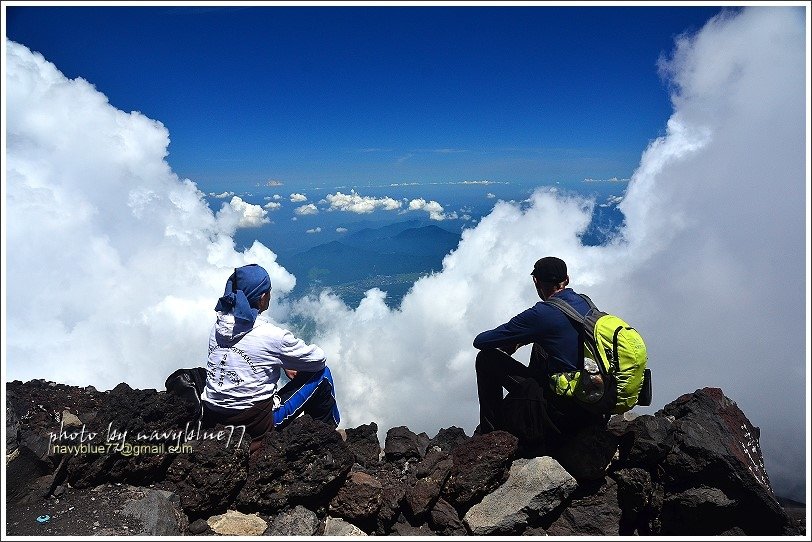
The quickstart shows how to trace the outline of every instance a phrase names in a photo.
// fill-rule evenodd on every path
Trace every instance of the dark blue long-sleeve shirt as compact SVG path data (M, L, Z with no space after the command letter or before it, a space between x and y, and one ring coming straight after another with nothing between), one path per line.
M509 347L518 344L538 343L548 355L546 371L548 375L559 372L580 370L583 366L583 359L579 355L579 344L578 333L572 322L557 308L540 301L532 307L513 317L510 321L491 330L480 333L474 340L473 346L478 349ZM589 311L589 305L569 287L553 295L569 303L575 310L584 315Z

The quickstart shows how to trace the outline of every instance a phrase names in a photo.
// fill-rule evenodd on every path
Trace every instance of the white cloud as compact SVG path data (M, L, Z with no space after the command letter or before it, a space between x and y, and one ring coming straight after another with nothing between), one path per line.
M306 233L311 234L319 233L322 231L321 227L318 227L314 228L306 230Z
M237 228L251 228L260 227L270 221L266 218L268 213L259 205L251 204L244 201L239 196L233 196L229 203L224 203L216 215L218 220L222 223L228 225L228 231L232 231Z
M311 203L312 204L307 204L296 208L294 211L296 214L301 216L308 215L313 215L318 213L318 209L315 205Z
M280 181L272 179L268 179L270 180L266 181L265 186L270 187L275 187L282 186L284 183Z
M678 396L706 386L721 387L759 428L770 479L780 494L805 500L808 386L806 248L806 65L803 9L757 7L711 21L695 36L681 38L672 59L662 63L672 85L674 110L664 136L653 141L643 155L620 205L626 219L617 239L604 247L581 246L578 235L588 227L595 202L537 189L525 203L500 202L474 227L464 230L459 247L444 259L442 271L419 280L396 311L385 306L383 292L373 288L354 311L330 294L275 306L279 322L300 315L316 321L314 341L328 353L345 428L375 421L382 431L401 424L430 435L453 424L472 434L478 414L472 340L481 331L499 325L537 301L528 273L537 257L556 254L568 262L573 288L590 294L599 306L629 319L646 338L654 380L653 406L636 410L650 414ZM52 67L20 46L8 43L7 243L9 284L34 283L37 289L8 289L7 379L44 378L105 388L124 380L137 387L161 387L167 374L179 366L195 366L204 354L213 305L232 266L256 260L290 290L294 281L260 243L244 253L235 253L228 227L212 215L193 183L176 178L164 160L169 136L164 126L139 114L118 112L84 80L67 81ZM526 363L530 348L522 348L516 356ZM103 286L105 296L86 297Z
M625 178L612 177L608 179L603 179L585 178L582 182L589 183L627 183L631 179Z
M623 201L623 196L611 195L607 197L605 202L599 205L601 207L608 207L613 206L618 204Z
M290 201L296 203L307 201L308 197L303 194L297 193L292 193L290 196Z
M272 201L271 200L262 207L270 211L277 210L281 207L281 203Z
M233 192L224 192L219 194L211 193L209 195L215 198L224 199L234 196L236 194Z
M369 196L361 196L353 190L348 194L338 193L326 195L326 202L330 205L329 209L356 213L360 214L371 213L377 209L381 209L390 211L400 209L402 205L401 201L388 197L377 198Z
M491 199L496 198L496 195L490 192L486 194L486 198Z
M410 201L408 206L409 210L420 210L429 213L430 220L442 221L448 219L453 219L457 218L456 212L448 213L449 214L444 213L444 208L437 202L433 200L427 201L421 197Z
M338 233L342 234L347 232L348 230L347 228L341 227L337 227L335 231Z

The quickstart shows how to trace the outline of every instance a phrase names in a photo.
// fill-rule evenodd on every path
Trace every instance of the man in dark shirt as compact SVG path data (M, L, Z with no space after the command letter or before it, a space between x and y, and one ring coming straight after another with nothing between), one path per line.
M542 301L515 316L505 323L491 330L480 333L475 339L473 345L480 350L476 360L477 383L480 407L480 423L475 432L481 434L503 427L502 411L503 389L518 390L524 379L533 378L538 382L545 396L548 421L553 432L567 433L589 424L606 422L602 416L589 413L570 399L554 394L549 388L550 374L583 370L583 351L578 332L571 321L557 308L543 302L556 296L567 302L581 314L586 314L589 309L588 304L570 288L566 264L563 260L550 256L537 260L531 275L537 292ZM510 357L518 348L533 343L533 347L529 367Z

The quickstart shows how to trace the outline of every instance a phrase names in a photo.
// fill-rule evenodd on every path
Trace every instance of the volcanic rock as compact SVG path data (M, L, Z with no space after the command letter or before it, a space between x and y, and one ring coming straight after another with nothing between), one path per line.
M340 436L331 426L303 414L282 430L268 433L263 441L263 448L250 462L248 479L237 497L237 506L248 511L278 511L289 505L301 504L311 509L326 505L342 485L354 462L354 456Z
M482 435L478 435L459 445L451 452L452 464L450 476L443 489L442 496L458 510L463 513L504 482L507 476L518 445L516 437L505 431L495 431Z
M372 422L370 424L362 425L355 428L348 428L345 430L346 436L346 443L348 447L354 455L356 462L365 467L370 468L376 467L380 463L381 448L377 433L379 428L376 423Z
M577 484L575 480L560 464L549 456L530 459L518 459L512 463L507 481L469 509L464 518L464 522L473 535L508 535L522 533L530 518L543 517L561 504L576 488Z

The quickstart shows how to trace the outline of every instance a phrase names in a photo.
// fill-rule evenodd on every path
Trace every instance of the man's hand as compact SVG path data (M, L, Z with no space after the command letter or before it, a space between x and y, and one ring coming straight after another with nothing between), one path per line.
M297 371L296 370L284 369L287 376L290 380L292 380L296 377L297 373Z

